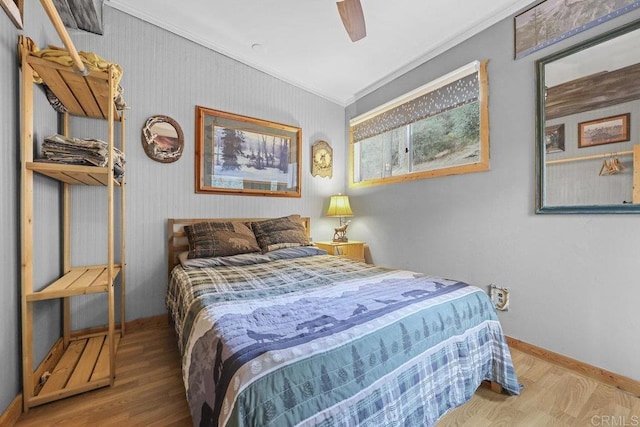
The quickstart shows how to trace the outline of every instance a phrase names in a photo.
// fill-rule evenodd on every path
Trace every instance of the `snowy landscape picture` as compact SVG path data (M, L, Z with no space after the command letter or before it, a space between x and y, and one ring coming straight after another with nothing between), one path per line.
M207 192L242 193L258 195L270 195L299 197L299 153L300 129L240 116L234 120L229 113L223 113L231 117L219 117L217 112L210 110L202 119L202 128L198 130L202 136L200 155L198 160L199 168L200 189Z

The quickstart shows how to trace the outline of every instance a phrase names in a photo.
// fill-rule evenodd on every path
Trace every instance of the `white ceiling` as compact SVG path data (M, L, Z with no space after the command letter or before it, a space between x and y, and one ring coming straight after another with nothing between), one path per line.
M343 26L334 0L153 0L106 0L105 4L149 22L339 104L347 105L398 76L499 21L525 8L532 0L361 0L368 35L358 42L352 43Z

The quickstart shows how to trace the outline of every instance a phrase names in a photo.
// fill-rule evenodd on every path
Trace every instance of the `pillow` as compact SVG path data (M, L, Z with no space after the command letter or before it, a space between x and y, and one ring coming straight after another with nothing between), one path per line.
M251 225L257 241L263 253L286 247L306 246L310 244L301 220L300 215L290 215L290 216L260 221L252 222Z
M240 266L263 263L271 261L271 259L265 255L258 252L239 254L230 256L218 257L197 258L189 259L188 256L188 252L183 252L179 254L178 258L182 266L187 269L194 268L200 268L226 266Z
M189 247L188 259L196 258L219 257L256 252L260 252L261 250L251 229L246 225L240 222L203 222L185 226L184 229L188 239Z
M271 261L286 259L299 258L317 255L326 255L327 251L314 246L300 246L296 247L291 247L283 248L275 250L261 256L267 257Z

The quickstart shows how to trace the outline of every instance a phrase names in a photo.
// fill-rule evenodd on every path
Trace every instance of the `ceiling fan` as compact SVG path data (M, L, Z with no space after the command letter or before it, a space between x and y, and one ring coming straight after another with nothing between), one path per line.
M360 0L343 0L336 3L343 24L349 36L354 43L366 36L366 29L363 11L361 5Z

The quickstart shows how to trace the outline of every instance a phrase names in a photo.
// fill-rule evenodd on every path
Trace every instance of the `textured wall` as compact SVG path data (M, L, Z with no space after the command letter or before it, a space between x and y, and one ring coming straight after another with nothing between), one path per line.
M104 37L79 31L70 33L78 50L92 51L123 66L124 72L122 83L130 109L126 120L127 146L127 320L165 314L164 296L167 285L166 270L166 220L170 217L247 217L276 216L298 213L312 218L312 236L317 240L331 238L335 221L322 217L328 196L345 190L345 158L336 155L333 179L312 177L310 173L310 144L320 139L327 140L339 154L344 150L344 108L121 12L104 7ZM218 195L196 195L194 191L194 142L195 104L234 113L302 127L302 198L283 198ZM0 315L0 361L0 412L20 391L19 219L18 94L19 80L16 46L18 33L5 15L0 12L0 115L3 119L1 168L2 216L9 238L1 247L4 278ZM72 265L104 263L106 256L104 220L106 216L106 194L97 188L75 188L72 193ZM37 238L34 249L36 289L58 276L60 269L58 184L49 178L37 177L35 184L35 234ZM185 137L185 150L182 158L173 164L162 164L148 159L141 145L140 132L148 117L156 114L169 115L180 123ZM58 337L59 305L56 301L37 304L34 316L35 364L39 362ZM73 298L74 326L80 328L104 324L106 320L104 296ZM24 32L42 46L61 43L38 4L28 5ZM40 144L43 137L56 131L56 117L40 90L36 90L36 139ZM71 124L73 136L106 138L106 122L75 118Z
M638 257L640 253L640 218L635 215L535 215L535 156L534 145L535 123L535 60L570 45L640 17L640 11L635 11L522 59L513 61L513 21L507 19L406 74L347 108L348 120L475 59L488 59L490 120L491 170L487 172L423 180L350 191L352 206L358 217L354 219L350 236L368 241L375 262L463 280L485 287L491 283L512 288L511 312L500 314L505 330L511 336L640 381L640 366L637 362L640 341L628 335L640 329L640 318L637 313L640 290L636 285Z
M0 217L5 228L5 241L0 247L0 259L2 263L3 278L0 284L2 295L0 299L0 355L0 377L2 381L0 388L0 414L16 395L20 387L20 348L19 310L20 305L19 278L20 259L19 254L18 199L19 172L17 152L18 142L18 93L17 78L19 73L15 47L18 32L4 12L0 10L0 84L0 115L1 119L0 132L0 191L2 198L0 205Z

